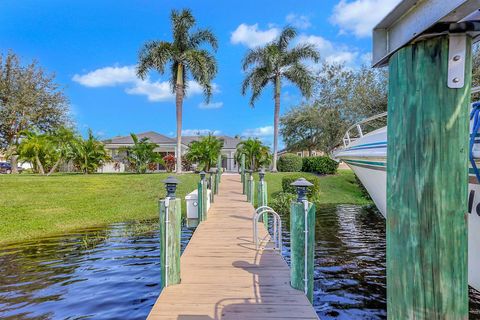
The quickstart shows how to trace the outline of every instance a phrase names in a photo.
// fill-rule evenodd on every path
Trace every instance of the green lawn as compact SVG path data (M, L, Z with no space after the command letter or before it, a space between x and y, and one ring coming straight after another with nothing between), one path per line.
M340 169L336 175L320 176L320 192L317 197L317 203L326 204L357 204L362 205L371 204L372 202L364 197L360 189L355 181L355 177L352 170L347 169ZM282 190L281 181L284 176L295 175L312 176L315 174L307 173L267 173L265 177L268 187L268 199L272 199L272 194ZM258 181L258 175L254 178Z
M12 242L71 231L76 229L131 220L139 221L158 217L158 200L166 195L162 181L170 174L98 174L92 175L70 174L59 174L48 177L22 174L20 175L0 175L0 243ZM333 204L337 203L366 204L372 203L364 198L355 182L353 173L349 170L340 170L337 175L320 177L320 192L317 203ZM180 183L177 194L183 200L182 208L185 213L184 195L196 189L199 176L195 174L186 174L178 176ZM299 173L276 173L266 175L270 200L273 193L281 190L281 177Z
M162 181L171 174L98 174L92 175L70 174L62 174L49 176L23 175L0 175L0 243L13 242L50 234L62 233L80 228L130 220L143 220L158 217L158 199L165 197L165 189ZM177 195L183 199L186 194L196 189L199 176L192 174L185 174L178 177L181 182L178 188ZM185 211L185 202L181 205Z

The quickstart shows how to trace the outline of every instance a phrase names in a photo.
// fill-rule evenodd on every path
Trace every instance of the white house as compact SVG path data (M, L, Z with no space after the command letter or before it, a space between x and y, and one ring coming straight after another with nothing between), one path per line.
M122 151L123 148L133 146L133 140L130 135L126 136L120 136L105 140L103 142L113 160L112 162L105 164L101 169L100 167L99 172L125 172L125 155ZM154 150L162 155L162 157L172 153L176 158L176 138L172 138L162 134L152 131L137 134L139 139L148 138L150 142L157 144L159 146ZM222 156L222 167L227 171L238 171L238 167L234 160L234 156L238 143L242 140L226 136L215 136L219 139L223 141L224 145L221 151ZM192 141L200 140L203 136L182 136L182 145L181 152L183 156L188 151L189 145ZM165 169L159 164L156 169L160 171Z

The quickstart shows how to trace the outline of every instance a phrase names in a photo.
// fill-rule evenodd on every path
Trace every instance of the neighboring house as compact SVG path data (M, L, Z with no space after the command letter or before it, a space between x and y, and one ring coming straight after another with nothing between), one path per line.
M283 149L278 152L278 155L279 157L284 154L289 153L295 154L303 158L303 157L316 156L323 156L325 152L317 150L312 150L310 155L308 150L291 150Z
M104 165L98 172L124 172L126 168L125 153L122 149L133 145L133 140L130 135L126 136L120 136L105 140L103 142L113 161ZM159 146L154 150L157 152L163 157L169 154L173 154L176 158L176 138L172 138L153 131L137 134L139 139L148 138L150 142L157 144ZM237 145L242 140L226 136L216 136L225 143L221 151L222 155L222 167L227 171L237 171L238 169L234 159L234 155ZM188 150L188 145L193 141L199 140L203 136L186 136L182 138L182 145L181 152L183 156ZM164 170L163 166L158 165L157 170Z

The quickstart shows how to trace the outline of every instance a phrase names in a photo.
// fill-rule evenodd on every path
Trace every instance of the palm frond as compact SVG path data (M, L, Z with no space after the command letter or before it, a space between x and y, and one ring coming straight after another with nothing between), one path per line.
M175 45L181 52L189 47L189 31L195 24L195 19L190 9L183 9L182 11L172 10L171 17L173 33L173 37Z
M202 87L204 89L205 99L208 104L212 93L211 81L217 72L217 67L215 58L206 50L194 50L194 49L186 52L184 56L185 63L189 70L194 80L196 80Z
M305 97L309 98L312 92L315 80L315 76L304 64L297 62L290 66L283 74L288 80L297 86Z
M242 63L242 67L244 71L256 64L262 62L266 54L266 47L257 47L259 48L250 49L247 53L243 59Z
M301 43L303 44L299 44L292 49L287 52L283 60L283 65L288 65L299 62L305 59L310 59L315 63L319 62L320 58L320 54L316 48L313 44L305 43Z
M291 40L296 37L297 33L296 29L290 26L286 26L281 32L276 42L278 47L283 51L287 48Z
M163 74L165 66L169 60L173 58L172 46L170 43L163 41L150 41L145 44L142 48L139 53L139 60L136 71L138 76L142 79L145 79L150 69L154 69L161 74Z
M215 51L218 49L218 42L216 37L211 30L207 29L202 29L196 31L190 35L190 48L197 48L204 43L208 43Z
M264 87L273 79L271 74L267 68L263 67L257 67L249 72L244 80L242 84L242 95L245 95L248 89L250 89L252 93L250 100L250 104L253 108L255 102L261 94Z

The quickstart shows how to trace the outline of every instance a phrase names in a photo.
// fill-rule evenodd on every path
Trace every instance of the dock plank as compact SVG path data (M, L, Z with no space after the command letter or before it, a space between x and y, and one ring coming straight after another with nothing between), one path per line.
M291 288L289 268L279 253L267 250L256 250L252 240L252 217L254 213L254 207L246 201L246 196L242 195L242 188L239 175L230 175L224 174L219 192L208 213L208 220L200 224L191 239L181 258L181 284L164 288L148 316L149 320L178 319L189 320L236 319L318 319L313 307L302 292ZM268 237L264 227L258 227L262 237Z

